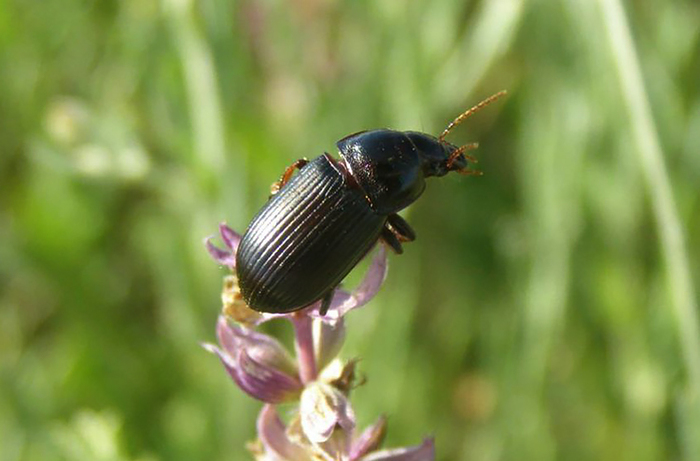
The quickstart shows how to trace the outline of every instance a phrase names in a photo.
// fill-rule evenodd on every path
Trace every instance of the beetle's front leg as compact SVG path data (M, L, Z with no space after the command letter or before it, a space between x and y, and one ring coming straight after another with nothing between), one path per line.
M395 213L388 215L387 222L381 233L380 238L386 243L398 254L402 254L403 250L401 243L415 240L416 234L407 222L398 214Z
M393 251L397 254L403 254L403 249L401 243L395 233L386 225L382 230L380 235L380 239L390 247L391 247Z
M303 158L296 161L291 165L285 169L284 173L281 175L280 179L271 185L271 196L277 194L282 187L288 183L295 170L303 168L304 166L308 164L308 159Z
M397 237L401 242L406 242L415 240L416 236L415 231L411 227L406 220L403 219L399 214L393 213L388 216L387 221L392 231Z

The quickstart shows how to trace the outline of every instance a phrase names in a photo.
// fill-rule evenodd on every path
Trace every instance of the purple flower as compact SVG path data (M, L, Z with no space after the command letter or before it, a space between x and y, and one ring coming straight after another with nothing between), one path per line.
M382 418L359 435L338 425L330 439L320 443L310 440L297 420L293 419L287 427L280 419L273 405L265 405L259 415L257 425L259 442L252 451L257 461L305 461L312 459L334 461L338 460L347 461L429 461L434 460L434 443L432 438L425 439L422 444L416 446L377 451L386 430L386 420Z
M267 335L242 327L230 325L224 316L220 316L217 326L217 334L221 348L208 344L203 345L206 349L218 356L229 374L241 389L256 399L269 403L278 403L294 400L298 397L303 389L299 376L297 365L283 346L275 339Z
M329 310L322 316L318 313L321 300L295 312L283 314L259 313L248 307L240 292L235 272L236 252L242 237L224 223L218 228L225 248L215 247L208 238L204 243L214 260L230 269L234 273L225 277L222 295L223 313L216 324L219 347L205 343L205 348L218 356L230 376L243 391L266 403L257 420L258 441L249 447L257 461L430 461L434 459L434 444L431 437L418 446L378 451L386 431L386 422L383 417L360 434L356 430L356 419L348 396L355 385L356 359L344 362L336 357L342 346L345 336L344 316L349 312L364 305L376 295L387 274L387 261L385 247L380 245L361 283L352 291L335 289ZM296 361L275 338L254 331L255 326L276 318L284 318L294 326ZM299 400L287 426L279 417L273 405ZM229 323L229 319L235 320L238 324Z

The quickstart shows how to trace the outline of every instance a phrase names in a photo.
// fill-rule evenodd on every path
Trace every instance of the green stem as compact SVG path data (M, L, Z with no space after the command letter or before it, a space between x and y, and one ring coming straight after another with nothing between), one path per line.
M689 386L695 396L700 396L700 332L698 328L697 308L682 227L676 208L662 152L648 102L639 63L623 8L618 0L599 0L618 72L622 93L629 115L645 181L650 193L652 206L661 240L662 251L668 273L672 302L675 309L683 356L688 375Z

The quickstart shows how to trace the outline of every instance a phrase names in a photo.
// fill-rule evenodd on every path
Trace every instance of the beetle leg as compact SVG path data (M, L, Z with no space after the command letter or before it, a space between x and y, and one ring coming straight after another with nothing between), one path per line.
M280 179L271 185L271 196L277 194L282 187L287 184L293 174L295 170L303 168L307 163L308 165L308 160L304 158L298 160L288 167L285 170Z
M400 242L404 242L411 241L415 240L416 236L415 232L408 223L408 222L399 215L395 213L388 215L387 221L391 228L392 234L393 232Z
M332 299L335 291L335 286L334 288L330 290L326 293L322 299L322 302L319 310L319 314L322 316L326 314L331 304Z
M391 247L396 254L403 254L403 249L399 238L394 230L387 226L385 226L381 232L380 238L390 247Z

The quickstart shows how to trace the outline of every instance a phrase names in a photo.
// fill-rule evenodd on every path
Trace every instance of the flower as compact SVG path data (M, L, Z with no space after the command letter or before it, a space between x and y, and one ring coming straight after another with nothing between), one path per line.
M220 316L217 326L217 335L222 349L208 343L204 345L205 349L217 355L229 374L241 389L256 399L269 403L279 403L294 400L298 397L303 389L300 379L297 365L283 346L275 339L267 335L243 327L231 325L224 316Z
M307 461L312 460L329 461L429 461L435 458L434 440L428 437L420 445L386 450L377 450L386 431L386 420L382 417L375 423L360 434L339 425L332 438L322 443L315 443L309 439L304 432L300 432L297 420L293 419L288 426L283 423L273 405L265 405L259 415L257 423L259 441L249 448L257 461Z
M364 305L376 295L387 274L387 261L385 248L380 245L361 283L353 291L336 288L329 308L323 316L319 312L321 300L294 312L282 314L259 313L248 307L239 290L236 272L236 252L242 237L222 222L218 228L225 248L214 246L209 238L205 240L206 247L213 259L231 270L232 274L225 276L222 295L223 311L217 323L217 334L219 345L205 344L207 350L217 355L233 380L244 392L265 403L257 419L258 440L248 447L258 461L428 461L434 460L434 441L428 437L420 445L389 450L379 450L386 431L386 420L381 416L377 422L360 433L356 432L356 420L349 398L350 391L356 386L355 375L356 359L344 362L336 358L345 338L344 316L349 312ZM280 317L291 322L294 328L296 361L276 339L254 330L260 324ZM299 400L287 425L280 418L274 405ZM230 318L238 324L229 323Z
M347 433L351 433L355 427L355 416L347 396L354 385L354 372L356 361L351 361L345 364L336 359L320 373L318 380L310 383L306 386L300 397L299 414L300 423L305 436L310 442L318 444L327 442L333 434L335 429L339 427Z

